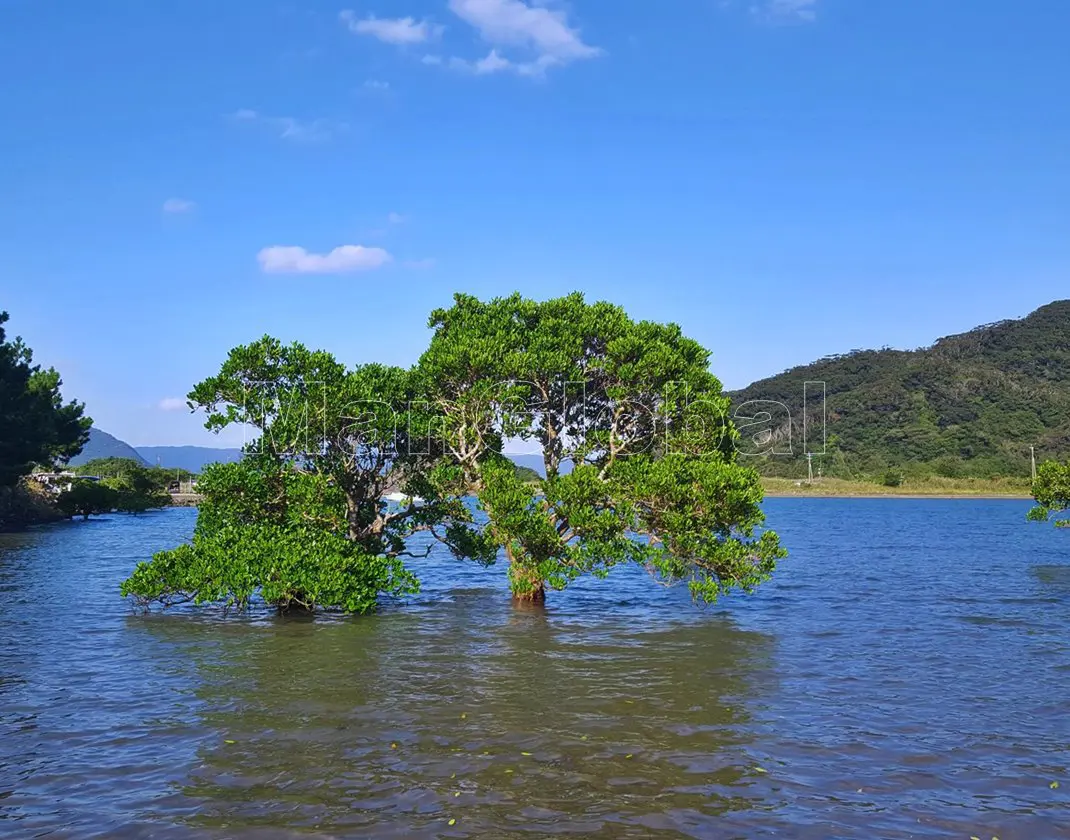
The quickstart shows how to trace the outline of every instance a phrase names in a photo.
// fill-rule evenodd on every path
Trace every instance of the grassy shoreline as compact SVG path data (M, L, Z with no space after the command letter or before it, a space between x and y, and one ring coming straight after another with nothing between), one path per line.
M906 480L898 487L889 487L877 483L830 478L820 478L809 484L804 480L766 477L761 480L768 498L785 497L927 498L1032 499L1028 480L1013 478L985 479L952 479L935 477L922 480Z

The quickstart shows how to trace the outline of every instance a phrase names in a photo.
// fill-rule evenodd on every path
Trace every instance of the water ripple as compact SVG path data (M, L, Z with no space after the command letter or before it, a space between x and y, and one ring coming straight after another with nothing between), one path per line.
M223 619L216 610L187 609L139 616L118 598L117 584L139 559L189 536L195 513L185 510L61 525L0 538L0 837L412 837L755 838L956 837L1049 838L1069 835L1066 696L1070 696L1070 543L1062 532L1024 524L1025 503L975 500L783 500L768 502L769 517L792 552L775 581L756 594L704 610L689 605L685 592L651 586L641 573L623 569L552 596L545 613L513 610L505 595L504 571L440 560L420 563L424 592L369 617L281 620L265 610Z

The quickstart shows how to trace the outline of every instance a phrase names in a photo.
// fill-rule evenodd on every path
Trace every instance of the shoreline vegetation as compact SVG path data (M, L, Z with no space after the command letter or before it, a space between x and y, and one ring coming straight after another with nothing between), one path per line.
M24 480L12 487L0 487L0 533L21 531L32 526L61 521L67 518L55 506L49 495L34 482Z
M947 478L935 476L921 479L905 480L897 486L888 486L876 482L823 477L809 483L805 480L773 477L762 477L762 484L767 498L799 497L912 498L953 498L1032 499L1029 479L1002 477L988 479L970 478Z
M899 486L887 486L875 481L821 477L808 484L807 480L765 476L760 479L766 498L956 499L961 498L1031 500L1031 483L1025 478L997 477L988 479L932 477L906 480ZM0 493L0 532L18 531L29 527L70 519L55 506L55 500L31 480L25 480L14 488L4 488ZM201 497L195 493L171 494L171 507L198 507ZM517 467L517 476L529 480L534 471L524 467Z

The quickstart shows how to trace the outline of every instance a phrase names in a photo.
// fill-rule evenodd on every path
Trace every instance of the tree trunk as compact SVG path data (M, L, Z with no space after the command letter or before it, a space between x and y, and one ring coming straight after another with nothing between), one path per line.
M347 506L347 535L349 540L357 543L362 535L362 530L360 520L360 498L353 493L347 490L346 492Z
M310 616L315 612L299 600L291 599L276 602L276 608L279 614L283 615L300 616ZM295 597L300 598L304 597L303 593L300 593Z
M518 602L533 604L543 604L545 600L545 583L532 568L519 561L511 547L506 547L506 554L510 561L509 572L510 586L514 602Z
M543 582L539 582L527 591L518 592L514 590L512 595L514 602L524 604L544 604L546 599L545 587Z

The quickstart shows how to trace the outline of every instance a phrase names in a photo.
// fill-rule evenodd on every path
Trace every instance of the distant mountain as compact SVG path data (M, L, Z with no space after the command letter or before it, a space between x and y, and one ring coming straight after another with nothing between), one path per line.
M506 453L506 456L517 465L534 471L541 477L545 477L545 466L542 454L520 454ZM571 460L566 460L561 463L560 470L561 474L567 474L571 472L573 464Z
M69 466L80 466L91 460L102 458L125 458L134 460L148 467L149 462L144 458L130 445L99 429L94 427L90 429L89 439L80 453L69 461Z
M804 383L825 383L828 453L820 460L827 473L874 471L888 467L923 469L948 476L1006 474L1029 475L1030 446L1035 446L1038 459L1070 455L1070 301L1058 301L1040 308L1023 319L998 322L938 340L930 347L914 350L857 350L797 367L729 395L737 408L748 402L760 400L742 414L753 417L766 410L772 418L766 426L783 445L790 436L794 458L769 458L759 463L764 472L806 470L802 442ZM821 415L819 389L809 385L806 409L811 449L819 451ZM747 439L762 430L759 424L743 431Z
M171 469L180 468L199 475L205 466L212 463L228 463L241 460L242 454L241 449L227 448L216 448L192 446L143 446L136 449L149 464Z
M134 460L146 466L160 466L173 469L180 468L199 474L207 464L218 462L233 462L241 459L240 449L187 446L149 446L136 448L95 427L90 430L89 440L79 455L70 460L69 466L80 466L91 460L102 458L125 458Z

